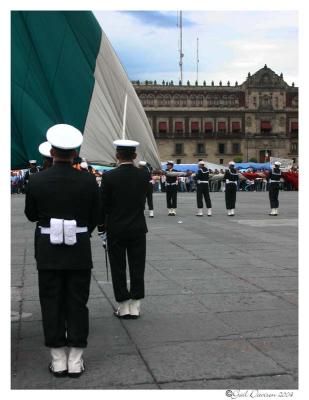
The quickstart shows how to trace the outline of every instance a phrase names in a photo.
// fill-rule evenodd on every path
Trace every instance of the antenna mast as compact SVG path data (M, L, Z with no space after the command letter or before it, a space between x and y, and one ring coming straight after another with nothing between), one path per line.
M197 62L196 60L197 64L197 84L198 82L198 71L199 57L199 40L197 37Z
M182 59L184 56L182 49L182 11L179 11L179 20L180 36L179 53L180 59L179 57L180 75L180 79L182 83L183 81L183 67L182 69L183 64Z

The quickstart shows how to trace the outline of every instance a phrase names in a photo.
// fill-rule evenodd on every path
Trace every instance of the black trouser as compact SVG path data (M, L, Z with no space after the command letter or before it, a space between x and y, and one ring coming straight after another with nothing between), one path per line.
M108 250L115 298L117 302L122 302L131 299L139 299L144 298L144 277L146 253L146 234L143 233L136 236L129 235L117 237L112 235L107 235ZM128 259L130 282L130 291L127 287L126 262L126 255Z
M86 305L89 297L91 273L89 268L84 270L38 270L39 284L39 293L41 305L43 328L45 339L45 346L54 348L66 346L71 347L86 347L89 329L89 320L88 309Z
M279 194L279 183L270 183L269 188L269 193L270 207L273 208L278 208L279 206L279 202L278 198Z
M153 184L151 183L149 183L146 194L146 197L149 210L153 210Z
M177 185L168 185L167 183L166 188L166 192L167 208L172 208L176 209L177 207Z
M204 197L207 209L212 207L210 198L209 193L209 184L207 183L198 183L197 186L197 208L201 209L202 207L203 209L203 197Z
M236 197L237 185L234 183L226 183L225 191L225 195L226 209L235 209Z

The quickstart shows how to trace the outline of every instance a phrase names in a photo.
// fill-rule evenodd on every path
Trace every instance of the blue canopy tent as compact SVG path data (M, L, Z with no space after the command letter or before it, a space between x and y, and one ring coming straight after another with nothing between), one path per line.
M235 163L235 165L236 169L247 170L248 168L252 168L253 170L264 169L271 169L271 165L270 162L264 163L246 162L248 163Z

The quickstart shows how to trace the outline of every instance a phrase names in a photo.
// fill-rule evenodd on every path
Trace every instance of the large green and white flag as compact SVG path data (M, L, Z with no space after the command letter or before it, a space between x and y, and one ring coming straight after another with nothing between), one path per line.
M14 11L11 15L11 50L12 107L11 130L11 168L23 168L29 159L40 159L38 148L39 144L46 140L46 132L49 127L57 123L65 123L73 125L83 133L84 139L79 155L93 163L108 164L115 162L113 141L121 138L125 96L128 95L126 119L126 138L139 141L138 158L148 161L153 167L160 168L160 161L155 141L147 118L142 106L128 77L109 41L92 13L84 11Z

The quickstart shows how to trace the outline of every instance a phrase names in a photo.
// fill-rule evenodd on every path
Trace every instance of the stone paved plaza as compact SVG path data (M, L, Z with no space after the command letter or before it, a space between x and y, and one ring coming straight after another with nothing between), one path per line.
M12 328L11 332L12 350L12 389L249 389L298 389L298 192L280 192L279 217L268 217L269 207L268 192L238 192L236 217L227 217L224 205L224 193L211 193L213 217L195 217L196 208L195 193L182 193L178 195L178 216L167 217L164 193L154 193L155 219L147 219L149 231L147 240L146 295L142 305L142 317L137 320L119 320L113 316L114 300L111 282L106 280L104 251L95 232L92 244L94 265L89 303L90 319L89 345L85 353L86 373L79 379L55 378L48 373L49 351L44 347L33 245L34 224L27 221L24 215L24 195L12 195L12 242Z

